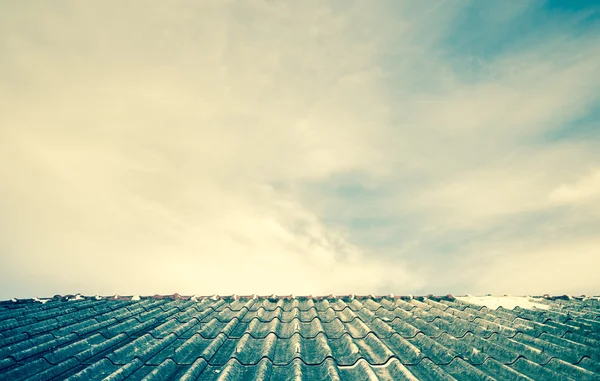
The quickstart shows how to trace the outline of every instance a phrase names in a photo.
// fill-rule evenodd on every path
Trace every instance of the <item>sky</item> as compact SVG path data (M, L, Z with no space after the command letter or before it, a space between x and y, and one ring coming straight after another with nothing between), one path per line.
M82 293L88 295L220 294L307 295L349 294L482 295L600 294L600 3L593 1L467 1L463 0L293 1L257 0L48 2L31 0L0 3L0 299Z

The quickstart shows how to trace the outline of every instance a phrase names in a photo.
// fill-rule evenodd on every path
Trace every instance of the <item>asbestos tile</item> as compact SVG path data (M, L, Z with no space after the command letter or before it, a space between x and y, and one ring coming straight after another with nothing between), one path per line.
M21 333L1 339L0 340L0 358L2 358L3 354L2 354L6 347L12 345L12 344L21 343L26 340L30 338L30 336L24 333Z
M346 302L349 309L350 309L356 312L364 308L365 308L364 304L360 301L357 299L353 299L353 300Z
M179 381L191 381L200 380L200 376L208 364L205 359L199 357L192 365L184 367L179 376Z
M18 337L22 338L26 339L19 341L16 343L9 343L9 345L0 348L0 358L14 354L30 348L36 347L42 344L55 340L55 337L50 334L44 334L31 338L27 335L23 334Z
M234 310L227 308L225 308L214 314L207 315L201 320L208 321L214 319L216 319L222 322L228 322L234 319L239 319L244 316L251 316L254 314L247 311L249 310ZM258 310L265 312L264 308L263 310Z
M104 338L99 334L96 334L89 337L77 340L62 346L55 347L52 352L47 354L43 356L48 362L55 365L69 358L74 356L80 352L87 350L98 344L104 342Z
M19 380L27 378L33 376L46 370L53 366L44 359L41 358L36 360L12 369L2 374L2 378L6 380Z
M384 321L391 321L397 318L404 319L413 317L414 315L408 311L397 307L394 309L381 309L375 312L374 315Z
M261 307L260 309L247 312L241 320L245 322L256 318L257 319L263 322L268 322L274 319L283 320L282 317L283 312L281 308L274 309L272 310Z
M533 379L522 373L521 373L507 365L505 365L491 358L490 357L480 365L477 365L477 369L491 377L496 380L503 381L521 380L525 381L530 381Z
M25 333L31 336L41 333L51 331L56 328L60 326L59 322L56 318L52 318L40 322L30 323L32 324L21 325L17 327L3 332L4 336L10 336L21 333ZM36 321L33 318L32 321Z
M393 359L384 367L376 368L376 372L379 379L396 380L411 380L409 381L424 380L433 377L437 380L449 380L453 378L447 374L443 373L442 369L437 368L435 365L430 363L427 359L423 360L423 363L415 366L405 366L395 359ZM418 372L423 373L417 378Z
M275 352L278 340L280 339L274 334L269 334L265 339L257 339L247 334L238 341L231 343L226 343L221 347L219 352L224 354L229 353L229 358L236 358L241 364L248 365L258 364L263 358L272 359L275 357ZM229 360L225 357L225 361L221 360L218 362L222 364Z
M360 358L360 349L356 342L352 338L349 334L344 334L339 338L333 339L329 339L328 343L330 348L332 352L332 355L338 365L347 366L355 364Z
M213 338L217 337L224 327L225 327L230 323L221 322L216 319L212 319L206 323L202 323L198 325L196 329L191 329L183 333L180 337L186 339L191 337L197 334L199 334L205 338Z
M340 378L337 368L332 361L326 361L319 365L306 365L297 359L286 365L280 366L273 366L272 368L271 379L298 380L315 380L324 379L339 380Z
M106 377L135 379L150 376L158 378L187 379L206 378L237 379L281 376L306 379L339 377L347 379L484 379L489 376L498 379L594 379L598 377L600 305L575 300L547 301L551 311L489 309L448 300L357 297L353 298L224 298L195 300L145 299L138 301L109 300L72 302L24 303L13 308L0 309L0 327L6 328L0 334L0 379L6 379L6 374L18 377L93 379ZM30 365L41 373L28 374L26 368ZM332 373L319 373L320 369L333 369ZM336 364L331 368L323 367L323 364Z
M171 332L177 336L180 337L188 332L195 332L202 327L199 320L195 318L191 318L191 319L185 322L180 322L179 326L172 330Z
M495 379L490 376L476 367L459 358L456 358L449 363L450 364L440 365L438 364L444 372L449 374L458 380L463 380L494 381Z
M146 377L151 377L150 375L157 367L155 366L143 365L139 367L128 376L126 378L127 381L138 381L145 380L148 378Z
M565 333L562 337L567 340L569 340L588 346L586 347L596 348L600 348L600 340L597 340L591 337L569 331Z
M158 325L146 332L155 338L162 338L172 334L175 329L182 325L175 319L168 319L158 323Z
M107 320L99 322L96 322L96 319L94 318L81 323L83 325L72 328L72 330L60 331L58 336L62 336L71 332L81 336L86 335L93 332L98 331L105 337L110 337L114 335L114 332L108 333L108 331L101 329L108 327L118 322L115 320Z
M95 319L91 318L90 318L77 323L71 324L54 330L50 332L53 336L58 337L73 333L76 333L78 329L84 328L90 325L91 324L98 323Z
M550 369L556 372L567 376L576 380L587 381L599 381L599 375L587 370L583 368L569 363L557 358L553 358L543 367Z
M394 329L390 324L391 320L385 317L385 321L378 317L371 321L368 327L373 332L380 338L389 337L397 332Z
M249 333L252 337L257 338L265 338L268 334L272 333L276 334L281 337L285 336L283 332L281 332L279 327L282 323L278 319L274 319L268 322L263 322L257 318L253 318L249 323L240 322L240 324L233 329L232 333L232 337L240 337L245 333ZM235 336L234 336L233 336L235 331Z
M536 338L552 344L554 349L559 349L561 352L563 347L571 352L572 352L572 356L578 357L579 359L585 356L588 356L593 359L600 363L600 346L591 346L583 344L564 338L558 337L554 335L544 333ZM556 356L560 358L565 358L557 354ZM578 362L579 360L575 361Z
M441 367L435 364L427 358L425 358L417 364L413 365L406 365L406 367L410 373L414 375L417 380L422 381L436 381L440 380L445 381L456 381L457 379L447 372Z
M318 313L316 309L312 308L307 310L300 310L296 308L290 311L283 311L281 317L281 321L290 321L294 319L297 319L303 322L309 322L314 319L318 317Z
M233 381L238 380L263 380L276 379L271 377L272 364L265 360L258 364L257 365L245 366L239 363L235 360L230 360L226 365L220 366L209 365L204 367L199 375L198 380L229 380Z
M350 308L348 304L342 300L340 299L336 299L335 301L331 301L327 303L327 308L330 308L334 310L335 311L340 311L346 308ZM318 309L323 309L322 307Z
M534 380L546 380L567 381L572 380L565 375L559 373L547 367L538 364L524 358L520 358L510 365L511 368L524 375Z
M440 343L425 334L419 333L414 338L406 339L408 341L420 350L424 356L428 358L436 364L449 364L458 354L453 350L444 346Z
M416 381L415 376L402 364L396 359L392 359L383 365L372 366L362 358L357 363L351 366L338 367L339 374L342 380L387 380L410 381Z
M259 309L263 309L268 311L272 311L282 306L283 302L279 303L279 301L272 301L268 299L262 299L257 301L250 307L250 311L256 311Z
M317 313L317 317L316 318L320 320L322 323L326 322L330 322L337 317L337 315L336 311L332 308L328 308L326 309L321 309L323 310L316 309ZM303 320L307 320L306 318Z
M512 338L519 332L513 328L507 326L497 322L477 317L472 322L473 324L477 324L483 327L488 330L498 334L502 336Z
M300 358L301 354L302 347L301 343L303 338L298 334L294 334L288 339L277 339L272 360L275 365L283 365L288 364L295 358Z
M168 359L156 367L153 368L151 372L146 375L144 379L146 381L151 381L155 380L157 381L169 379L178 379L175 376L183 372L187 367L177 365L175 362L170 359Z
M106 337L112 337L117 335L121 333L126 333L130 336L138 332L143 331L147 329L156 325L158 323L152 319L145 321L141 322L135 318L130 318L120 323L109 325L107 327L100 330L99 333Z
M300 341L300 357L305 364L312 365L317 365L322 363L328 358L332 358L332 351L329 346L327 337L323 334L319 334L313 338L302 338Z
M356 339L363 338L368 334L372 332L370 328L359 318L356 318L344 323L344 331L354 338Z
M545 355L541 350L527 346L495 333L486 340L487 345L483 346L482 351L489 355L496 360L504 364L510 364L514 362L521 356L538 363L544 363L549 360L549 356Z
M422 331L418 328L406 321L400 318L394 318L391 322L387 323L395 332L405 338L411 338Z
M383 342L400 361L403 364L416 364L420 362L425 356L420 348L419 348L399 334L395 334L388 338L381 339Z
M13 359L11 358L5 358L1 360L0 361L0 371L2 371L4 369L9 368L13 366L18 363Z
M180 347L176 348L172 358L179 365L192 365L197 359L202 358L208 362L226 340L226 335L222 333L211 339L206 339L199 335L194 335L183 343Z
M423 320L419 318L415 318L413 317L406 321L410 325L417 329L422 333L430 337L438 337L445 332L441 330L434 325ZM390 323L393 328L397 323L398 323L396 319Z
M234 299L220 299L216 301L208 300L202 301L205 303L202 308L210 308L216 311L221 311L226 308L228 308L231 310L239 312L243 309L249 310L257 301L250 299L241 298L236 300Z
M321 322L321 326L325 335L330 339L335 338L340 338L343 333L347 332L345 326L340 319L336 318L329 321Z
M485 341L480 339L469 333L462 338L458 339L448 334L444 333L437 338L437 342L455 353L462 359L470 364L481 364L489 358L489 355L485 354L482 350L485 345Z
M432 307L434 307L440 310L444 311L448 311L451 307L450 303L446 303L450 301L445 300L439 301L431 299L428 299L424 301L424 303Z
M299 333L302 337L307 338L311 338L315 337L318 333L323 332L323 327L321 323L318 319L313 319L306 322L299 320L301 319L295 319L287 322L283 322L276 325L276 331L274 331L279 338L290 338L294 334Z
M197 322L201 322L199 317L203 314L198 311L192 306L191 306L179 313L174 316L173 315L173 319L181 323L187 322L193 319L199 321Z
M358 318L358 317L354 310L347 308L339 311L336 311L336 317L343 322L346 323Z
M519 333L510 341L514 341L525 344L519 351L525 351L529 347L537 350L542 351L547 355L559 358L571 363L576 363L580 361L584 354L579 353L575 350L557 345L542 339L536 338L520 333ZM525 357L534 360L526 355ZM535 362L541 363L539 360Z
M375 312L365 308L363 308L355 312L358 318L360 318L363 322L368 323L370 323L377 317L375 313L378 311L375 311Z
M225 323L226 322L221 322L217 319L214 319L207 323L203 325L198 333L205 338L214 338L220 334L224 334L228 337L232 331L233 331L239 322L237 318Z
M56 339L45 341L35 346L33 346L15 353L11 353L10 356L19 362L23 361L23 360L36 355L40 355L45 352L51 350L56 347L60 345L68 342L77 338L73 333L72 335L67 336Z
M56 307L49 309L40 311L34 314L29 314L28 317L34 318L37 322L60 316L64 317L69 315L74 312L79 312L79 310L75 308L67 308L63 309L58 307Z
M36 322L38 322L34 319L32 318L23 319L19 319L11 317L10 317L0 323L0 332L4 332L18 327Z
M146 334L109 354L107 357L114 363L120 365L124 365L132 361L133 359L138 358L144 362L149 359L155 354L164 348L170 343L176 339L176 335L170 335L161 339L155 339L150 335Z
M112 349L116 349L123 345L129 338L123 333L114 337L96 344L93 344L88 348L74 355L75 358L82 362L87 361L92 358L100 354L105 351Z
M103 379L105 381L120 381L125 379L129 377L133 373L143 366L142 361L138 359L134 359L133 361L125 365L118 368Z
M593 360L587 357L584 357L577 365L577 366L582 368L593 373L600 375L600 362L596 360Z
M378 301L370 299L363 300L359 300L357 299L355 304L353 305L360 305L360 308L357 310L366 309L372 311L376 311L380 308L384 308Z
M480 325L461 319L456 318L450 321L446 319L438 319L434 320L431 324L442 331L447 333L455 337L462 337L469 333L479 336L485 337L489 337L493 331L488 330Z
M359 349L359 355L371 364L381 364L385 363L389 359L394 356L394 354L389 347L373 334L369 334L363 339L354 339L353 341Z
M417 305L413 304L412 301L406 301L401 299L397 299L395 300L394 301L394 309L398 308L408 312L410 312L413 310L418 308Z
M294 309L299 309L299 302L297 298L293 298L293 299L283 299L279 305L283 312L288 312L293 310Z
M175 351L188 341L189 339L178 338L174 340L162 349L156 353L149 359L144 363L147 365L158 366L166 360L170 358L170 359L174 359Z
M37 373L28 378L27 377L27 381L44 381L52 379L79 365L79 362L75 359L72 358L65 361L50 367L43 371Z

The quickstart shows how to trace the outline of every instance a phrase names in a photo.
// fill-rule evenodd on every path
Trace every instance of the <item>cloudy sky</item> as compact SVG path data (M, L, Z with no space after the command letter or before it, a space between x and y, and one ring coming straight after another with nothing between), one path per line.
M340 294L344 293L447 294L600 294L600 5L592 1L409 1L274 1L145 1L82 2L4 1L0 8L0 299L72 293L95 294Z

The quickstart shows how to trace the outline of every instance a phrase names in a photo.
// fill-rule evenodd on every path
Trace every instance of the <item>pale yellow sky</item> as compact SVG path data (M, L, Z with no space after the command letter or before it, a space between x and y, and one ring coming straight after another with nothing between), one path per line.
M496 54L481 51L459 52L461 45L446 39L460 24L464 2L453 6L440 2L282 2L246 1L18 2L0 6L0 298L50 295L65 293L112 294L271 294L508 292L513 293L594 293L600 285L595 269L600 266L600 146L598 137L549 140L542 137L562 128L575 128L588 114L598 109L600 40L597 28L584 35L573 32L575 20L513 42ZM533 8L489 5L490 25L505 25Z

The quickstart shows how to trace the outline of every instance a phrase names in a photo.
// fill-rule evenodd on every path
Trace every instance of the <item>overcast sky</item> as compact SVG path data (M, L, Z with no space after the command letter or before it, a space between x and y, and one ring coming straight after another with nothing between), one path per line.
M139 1L5 1L0 4L0 298L84 294L314 294L600 294L600 5L593 1L343 1Z

